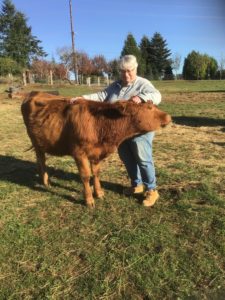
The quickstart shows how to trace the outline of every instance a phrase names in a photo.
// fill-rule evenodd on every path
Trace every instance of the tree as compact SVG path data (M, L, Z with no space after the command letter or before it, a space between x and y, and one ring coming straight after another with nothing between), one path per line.
M220 80L224 77L222 76L224 71L225 65L225 59L224 55L221 55L220 61L219 62L219 66Z
M149 57L152 68L153 74L156 80L160 77L162 77L165 72L165 68L171 63L169 59L171 52L167 47L167 43L166 40L164 40L160 34L156 32L153 36L150 42L149 53Z
M46 54L41 46L38 45L42 42L32 35L31 31L31 27L26 26L27 20L24 14L16 10L14 5L12 4L11 0L3 0L0 16L0 56L5 57L9 57L18 63L21 67L26 67L30 64L32 59L40 57L46 56Z
M172 63L171 66L175 71L175 77L177 80L177 73L180 67L181 61L181 55L179 53L175 53L172 59Z
M85 52L80 52L76 51L76 58L78 73L80 74L81 80L82 82L83 80L83 75L87 75L90 76L93 72L94 68L92 60L89 57ZM57 54L58 54L61 61L64 64L68 71L74 71L73 62L73 53L72 48L68 47L62 47L64 48L57 49Z
M67 78L67 69L64 64L59 64L53 61L49 62L45 60L33 60L31 66L31 70L34 75L36 80L47 80L45 79L49 78L50 70L52 71L53 77L53 78L57 80L58 79L62 80L66 78Z
M194 51L192 51L185 59L183 69L183 75L184 79L195 80L205 79L209 79L209 78L213 79L216 77L216 73L218 68L218 65L216 61L213 57L209 57L209 56L205 54L203 55L198 52Z
M59 58L64 65L65 65L67 69L73 71L73 66L72 53L72 49L69 47L65 47L57 49L57 53L59 57Z
M90 76L93 72L93 64L91 60L88 55L84 52L79 52L77 56L78 68L79 74L83 75L87 75Z
M105 57L102 55L99 55L95 56L92 60L93 67L93 71L94 75L98 75L99 76L103 74L104 72L108 72L108 67Z
M127 37L124 43L124 46L121 52L121 57L125 55L133 55L137 57L138 59L140 56L140 51L138 47L137 43L134 37L130 32L127 36Z
M109 76L110 78L113 77L115 79L119 79L119 61L118 59L114 59L108 63L109 70L110 74Z
M216 78L216 74L218 69L218 65L216 60L214 58L209 56L205 54L206 55L203 55L204 60L205 58L205 62L207 65L205 77L205 79L214 79Z
M67 70L63 64L55 64L54 67L53 74L55 79L59 79L62 80L66 78L67 78Z
M0 57L0 76L5 76L9 74L16 75L22 72L19 66L15 61L10 58L6 57Z
M141 75L147 78L152 79L152 69L150 61L149 51L150 47L150 41L147 36L143 36L142 38L139 46L141 55L141 62L140 75Z
M171 62L168 61L168 65L167 66L166 65L164 69L163 80L174 80L174 76L172 71Z
M124 43L124 46L121 52L121 57L125 55L134 55L137 59L138 64L140 65L141 61L141 56L140 49L139 49L136 41L134 37L131 33L129 33ZM139 72L139 67L138 70Z
M201 65L202 65L200 53L196 52L197 51L192 51L185 59L183 69L183 75L184 79L192 80L197 79L201 79L200 76L201 72L202 74Z
M40 60L36 59L37 60L33 60L31 65L31 69L33 73L34 74L36 79L41 80L46 79L48 76L51 68L51 64L48 62L44 60Z

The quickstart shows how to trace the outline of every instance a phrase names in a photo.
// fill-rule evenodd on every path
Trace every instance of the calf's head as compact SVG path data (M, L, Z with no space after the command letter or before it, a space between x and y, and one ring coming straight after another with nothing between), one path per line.
M171 122L171 116L165 112L162 111L152 104L147 102L148 103L136 104L135 103L137 110L135 114L134 119L137 123L135 125L139 127L140 131L146 132L149 131L154 131L166 126L167 125Z

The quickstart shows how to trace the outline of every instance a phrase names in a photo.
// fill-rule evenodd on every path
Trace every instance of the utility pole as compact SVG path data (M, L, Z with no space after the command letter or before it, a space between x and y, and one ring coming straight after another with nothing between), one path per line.
M72 46L72 52L73 66L75 78L75 83L76 83L80 82L78 80L78 72L76 56L75 51L74 34L73 24L72 11L72 0L69 0L70 12L70 20L71 30Z

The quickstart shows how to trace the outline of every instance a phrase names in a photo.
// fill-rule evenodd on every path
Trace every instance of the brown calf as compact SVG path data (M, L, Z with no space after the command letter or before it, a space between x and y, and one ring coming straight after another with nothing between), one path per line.
M44 185L48 186L49 182L45 162L45 153L58 156L70 155L75 159L84 187L84 195L86 203L89 207L94 207L94 201L90 184L91 171L93 175L94 193L95 197L103 197L104 193L101 187L99 179L100 165L100 161L116 150L119 144L126 139L133 136L150 131L154 131L168 124L171 120L170 116L153 105L149 103L136 104L131 101L119 101L113 104L98 102L87 100L77 100L74 104L70 104L69 99L61 96L55 96L45 93L35 92L31 92L24 101L21 107L22 113L29 137L35 150L38 164L40 172Z

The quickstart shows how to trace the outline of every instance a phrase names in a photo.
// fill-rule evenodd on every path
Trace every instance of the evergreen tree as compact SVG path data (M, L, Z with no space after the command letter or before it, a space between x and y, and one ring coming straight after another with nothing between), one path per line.
M141 68L142 72L140 74L145 77L149 79L152 79L153 75L152 74L152 69L150 61L149 52L150 45L150 41L147 36L143 36L143 38L142 38L139 46L141 54Z
M26 25L27 19L23 13L17 11L11 0L3 0L0 16L0 57L8 57L14 60L20 65L24 67L30 64L32 58L36 58L39 57L47 55L43 50L44 49L38 45L41 41L31 34L31 28Z
M154 78L157 79L163 75L165 71L165 69L171 63L169 59L171 52L167 47L167 44L166 40L164 40L160 34L156 32L153 36L150 42L149 52L149 56L150 62L152 66Z
M173 74L171 64L173 64L169 62L167 66L166 66L164 70L164 74L163 79L166 80L174 80L174 76Z
M124 43L124 46L121 53L121 57L125 55L127 55L131 54L135 56L136 56L137 59L140 58L140 51L138 47L137 43L134 37L131 33L129 33Z
M111 61L107 64L109 65L110 77L114 78L115 79L119 79L120 75L119 77L119 60L115 59Z
M134 55L137 59L138 65L139 65L138 69L138 73L140 68L141 70L141 56L140 49L139 49L136 41L134 37L131 33L129 33L124 43L124 46L121 53L121 57L125 55Z

